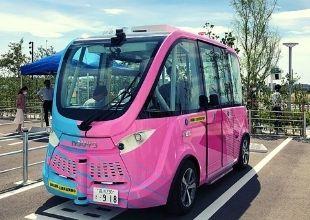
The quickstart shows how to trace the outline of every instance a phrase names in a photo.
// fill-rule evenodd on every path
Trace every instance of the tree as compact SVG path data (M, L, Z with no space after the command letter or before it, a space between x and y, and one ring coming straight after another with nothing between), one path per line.
M215 25L208 22L206 22L203 26L204 29L206 29L206 32L201 33L207 36L211 39L218 40L221 38L220 42L232 48L233 48L238 54L240 50L236 47L235 40L236 42L236 37L234 36L232 32L225 32L224 36L222 37L221 37L214 32L214 29Z
M5 53L0 56L0 67L2 70L2 72L6 72L8 71L10 76L20 77L20 67L25 64L29 61L29 57L26 56L22 51L23 43L23 39L22 39L18 42L10 42L8 46L9 50Z
M41 59L47 56L49 56L56 53L56 52L53 46L51 46L47 48L44 48L41 44L41 47L40 45L34 53L34 61Z
M269 25L271 17L276 5L277 0L232 0L232 5L235 11L236 15L234 28L241 48L241 63L243 71L242 78L245 91L244 92L248 107L251 108L251 105L253 97L257 97L259 93L265 85L265 80L270 74L272 67L276 66L280 53L279 44L280 40L279 36ZM256 90L251 89L256 87Z

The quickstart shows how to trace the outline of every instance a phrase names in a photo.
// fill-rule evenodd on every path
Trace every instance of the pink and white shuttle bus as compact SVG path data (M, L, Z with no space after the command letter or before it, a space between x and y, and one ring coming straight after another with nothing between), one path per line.
M249 142L248 125L246 109L242 104L242 97L239 62L234 50L214 40L166 26L144 26L126 34L121 30L117 30L116 36L79 39L72 42L67 48L59 69L56 81L52 123L53 130L50 136L43 173L45 186L50 193L71 199L77 204L93 203L124 208L142 208L165 205L173 212L181 214L190 210L194 203L198 186L213 182L236 167L245 167L249 160Z

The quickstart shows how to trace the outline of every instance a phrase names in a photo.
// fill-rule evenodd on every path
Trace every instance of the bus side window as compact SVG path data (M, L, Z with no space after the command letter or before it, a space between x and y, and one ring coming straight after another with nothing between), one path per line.
M215 49L215 53L219 77L220 91L220 95L221 105L224 107L228 107L233 105L233 95L232 84L231 80L230 67L228 61L228 55L224 49L216 47L214 47Z
M197 47L195 41L182 40L174 46L164 64L158 82L156 82L156 86L154 94L152 94L151 98L146 110L149 113L155 112L168 113L168 115L177 115L183 113L195 112L199 111L199 96L203 94L202 80L199 69L199 60ZM166 114L160 114L164 116Z
M218 103L220 95L219 96L218 81L217 67L214 50L213 46L206 43L200 42L199 43L199 48L200 50L203 67L204 76L205 80L206 95L208 98L208 108L212 109L217 108L219 107L219 103Z
M238 59L236 55L230 53L229 55L230 71L231 69L232 83L233 90L234 104L237 105L242 105L242 86L241 81L240 68Z

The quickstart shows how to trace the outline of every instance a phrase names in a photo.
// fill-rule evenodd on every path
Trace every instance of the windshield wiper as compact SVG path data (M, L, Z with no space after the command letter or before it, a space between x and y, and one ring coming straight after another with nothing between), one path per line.
M130 96L127 95L131 95L134 94L134 91L130 91L140 75L141 75L141 72L139 72L135 77L129 86L121 93L117 95L114 99L104 106L102 108L114 102L117 98L121 96L120 100L115 104L117 105L111 105L107 110L108 112L106 114L102 114L102 109L99 109L93 114L79 125L78 126L79 129L83 131L87 131L91 129L91 123L95 121L100 119L103 120L109 116L112 115L117 112L117 111L121 105L124 100ZM115 108L112 113L110 111L109 113L109 109L110 110L115 107Z

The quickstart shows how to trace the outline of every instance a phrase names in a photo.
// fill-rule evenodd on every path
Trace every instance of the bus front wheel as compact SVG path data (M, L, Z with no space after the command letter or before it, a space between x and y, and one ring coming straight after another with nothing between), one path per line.
M180 215L185 214L192 208L196 198L196 193L199 182L196 168L193 162L187 159L181 166L173 182L170 192L167 204L167 211L171 213Z

